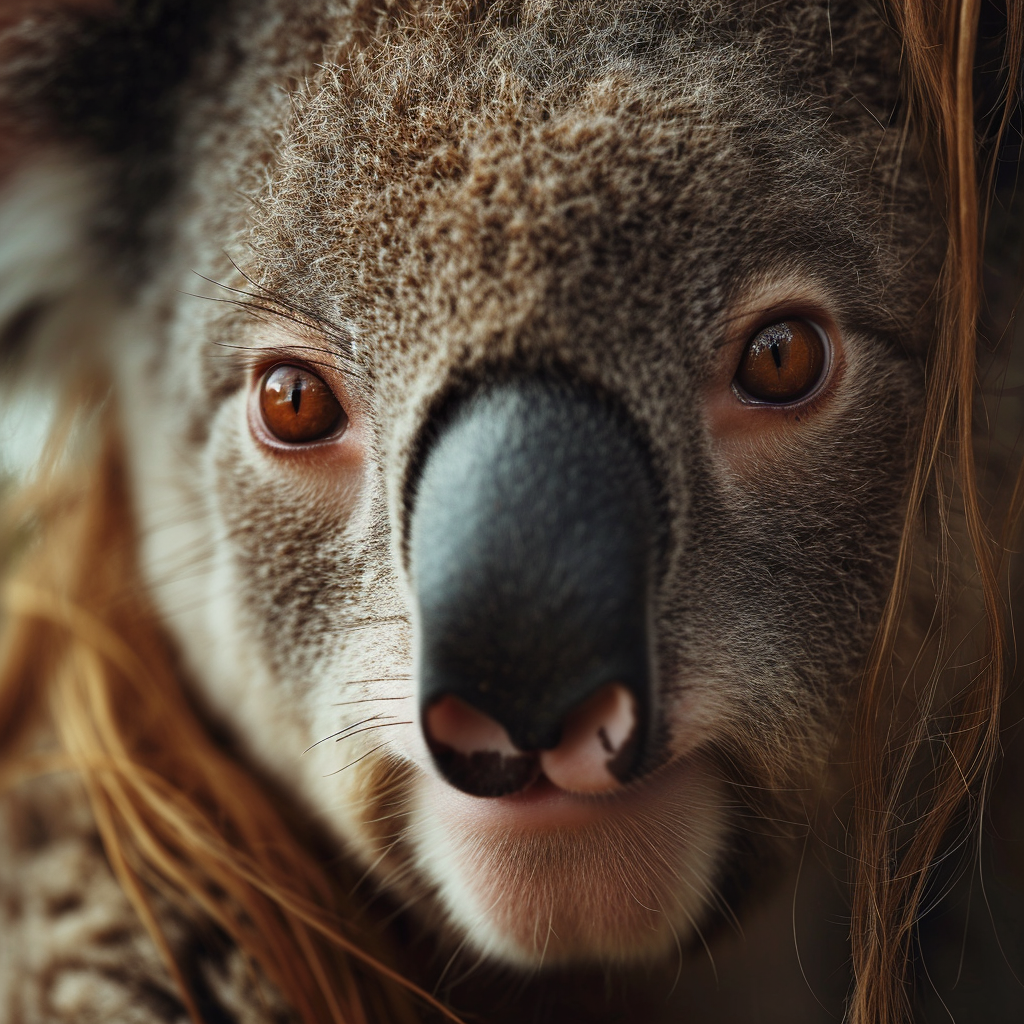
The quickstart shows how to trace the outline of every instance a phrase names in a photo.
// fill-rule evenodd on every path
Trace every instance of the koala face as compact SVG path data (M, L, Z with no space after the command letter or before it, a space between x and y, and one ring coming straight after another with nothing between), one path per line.
M146 576L204 707L390 891L454 940L516 965L656 957L720 909L722 887L780 853L777 820L806 820L829 778L894 565L923 389L922 368L942 239L912 142L891 122L899 57L870 4L593 3L430 4L376 13L268 6L226 29L242 71L225 74L216 46L180 135L183 182L168 206L162 254L122 326L117 389L132 468Z

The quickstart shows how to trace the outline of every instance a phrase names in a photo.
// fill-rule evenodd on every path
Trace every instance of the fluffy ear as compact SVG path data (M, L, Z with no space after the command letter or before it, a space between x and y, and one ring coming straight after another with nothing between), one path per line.
M18 0L0 10L0 235L0 379L11 381L16 373L40 366L52 380L55 371L73 372L102 355L95 341L106 332L96 329L97 319L137 288L153 259L160 211L174 187L173 158L182 93L209 35L209 19L225 5L219 0L54 0L48 4Z
M9 0L0 12L0 382L9 386L29 372L42 379L44 370L80 365L89 346L72 342L74 321L82 327L98 304L96 253L90 253L89 226L100 190L101 172L97 155L66 138L48 111L47 83L61 59L66 33L84 16L110 16L109 5L101 0L70 0L43 8L37 0Z
M98 189L96 170L66 154L52 151L24 154L0 186L0 379L9 384L27 374L40 381L77 373L102 356L96 338L103 333L99 323L110 308L109 285L98 271L96 254L88 235Z

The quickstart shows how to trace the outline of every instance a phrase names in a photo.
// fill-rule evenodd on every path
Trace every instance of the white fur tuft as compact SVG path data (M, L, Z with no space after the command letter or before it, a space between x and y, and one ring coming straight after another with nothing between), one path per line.
M26 373L43 383L63 382L73 373L100 358L101 323L107 322L111 306L109 286L100 284L96 254L88 238L88 224L98 193L96 169L48 154L22 167L0 188L0 364L5 384ZM18 319L24 319L25 337L11 337L12 332L20 334ZM38 315L25 316L34 309Z

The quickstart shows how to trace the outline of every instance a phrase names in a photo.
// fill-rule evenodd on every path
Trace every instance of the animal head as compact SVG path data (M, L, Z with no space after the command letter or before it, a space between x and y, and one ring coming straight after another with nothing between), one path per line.
M10 85L39 158L10 188L21 199L77 176L65 221L81 232L77 285L102 296L106 333L97 355L111 376L147 587L203 712L335 837L378 883L450 937L503 962L524 965L651 960L722 911L719 893L783 851L777 821L811 821L847 750L859 682L896 572L925 408L924 364L937 330L937 290L948 242L934 161L902 113L899 40L872 3L451 2L377 6L271 1L124 15L29 21L7 43L20 62ZM170 57L146 72L156 38L173 22ZM130 101L125 68L140 75L140 99Z

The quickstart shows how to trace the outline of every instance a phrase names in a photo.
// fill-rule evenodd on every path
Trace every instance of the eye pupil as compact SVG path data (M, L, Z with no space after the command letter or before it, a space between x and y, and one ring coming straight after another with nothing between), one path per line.
M343 429L347 422L344 411L325 381L307 369L293 365L278 365L267 371L260 383L259 401L263 421L268 431L278 440L293 444L300 444L322 439Z
M785 404L797 401L812 392L820 381L825 370L827 350L823 332L810 322L794 319L771 324L758 332L747 345L736 373L735 383L744 394L758 401L775 404Z

